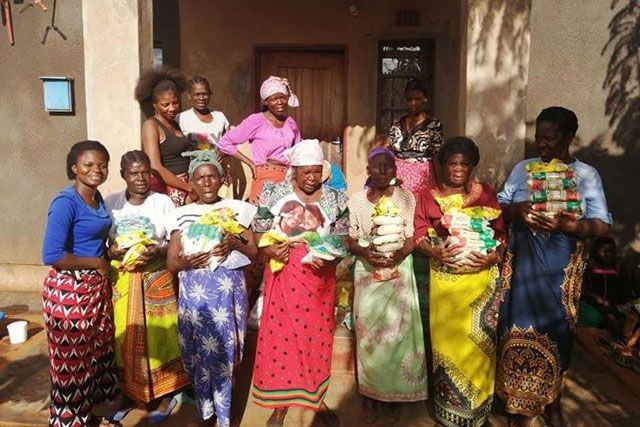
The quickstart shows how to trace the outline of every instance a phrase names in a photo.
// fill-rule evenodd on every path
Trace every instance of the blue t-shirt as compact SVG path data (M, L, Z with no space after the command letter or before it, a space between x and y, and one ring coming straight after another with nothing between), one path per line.
M583 219L599 219L608 224L612 224L612 217L608 210L605 196L600 176L595 168L578 160L576 160L568 165L575 171L577 183L577 189L581 198L584 202L585 209ZM540 157L522 160L518 163L511 172L505 184L503 189L498 195L498 200L500 204L507 204L525 202L529 200L528 175L526 169L526 165L531 162L542 161Z
M112 222L100 193L96 191L96 198L99 207L95 209L85 203L73 186L69 186L60 192L50 204L42 251L42 259L44 264L51 265L63 258L67 252L80 257L103 257L105 244Z

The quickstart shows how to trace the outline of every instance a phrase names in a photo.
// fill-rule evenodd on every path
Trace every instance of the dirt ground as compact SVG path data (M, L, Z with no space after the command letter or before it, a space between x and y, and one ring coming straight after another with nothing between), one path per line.
M48 386L46 339L42 324L40 295L36 293L0 291L0 309L6 312L8 318L0 322L0 426L45 426L47 421ZM640 374L618 366L610 360L596 342L602 331L591 329L580 329L577 335L572 368L568 376L564 393L564 411L570 426L604 426L628 427L640 425ZM339 414L342 427L364 426L361 416L361 401L356 391L353 370L353 340L344 331L337 335L334 344L334 371L326 403ZM247 352L236 390L238 405L245 407L242 427L264 426L270 413L246 401L252 372L252 361L255 350L255 333L247 337ZM434 421L430 418L428 404L423 403L403 404L401 411L401 419L394 425L411 427L434 426ZM28 342L20 345L10 345L6 333L6 323L23 318L30 322ZM159 426L181 426L196 415L194 407L186 403L178 405L169 419ZM314 423L313 414L307 411L291 409L284 426L291 427L321 425ZM129 427L147 425L147 412L136 408L125 418L123 425ZM488 423L492 426L507 426L504 417L494 414ZM535 426L540 427L545 424L540 420L536 420ZM381 422L375 425L386 426L389 422ZM98 408L105 412L110 408Z

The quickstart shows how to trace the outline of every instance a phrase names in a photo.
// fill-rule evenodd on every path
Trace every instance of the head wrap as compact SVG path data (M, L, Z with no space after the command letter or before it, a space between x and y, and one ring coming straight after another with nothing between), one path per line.
M373 147L368 153L367 158L367 162L369 162L375 157L379 155L383 155L391 159L395 163L396 156L393 151L386 147ZM363 187L368 189L371 185L371 178L372 177L368 176ZM398 185L398 180L394 177L388 185L394 186Z
M215 152L211 150L198 150L194 151L183 152L181 155L184 157L191 157L190 163L188 169L188 173L190 178L192 178L196 169L200 166L206 164L210 164L215 166L221 176L223 175L223 170L222 166L218 160Z
M297 143L283 153L284 157L288 160L290 166L304 166L323 165L324 157L319 140L315 139L306 139L308 140L303 140Z
M385 147L375 147L370 150L367 156L367 160L368 162L378 155L382 154L388 157L394 161L395 163L395 154L389 149Z
M299 101L298 97L294 94L291 88L287 79L275 76L271 76L262 83L260 90L260 97L262 101L266 100L270 96L277 93L282 93L289 96L288 103L290 107L299 107Z

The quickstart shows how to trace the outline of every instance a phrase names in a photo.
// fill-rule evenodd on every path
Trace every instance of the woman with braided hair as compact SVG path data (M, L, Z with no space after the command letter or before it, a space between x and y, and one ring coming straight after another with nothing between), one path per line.
M189 160L181 156L182 153L191 149L191 145L188 139L183 133L175 121L180 109L180 96L186 89L188 84L186 79L178 70L165 67L148 70L141 75L135 90L135 97L143 109L151 103L155 114L142 124L142 149L150 157L153 174L151 181L151 189L156 192L167 194L177 206L182 206L187 202L188 194L192 191L187 172Z

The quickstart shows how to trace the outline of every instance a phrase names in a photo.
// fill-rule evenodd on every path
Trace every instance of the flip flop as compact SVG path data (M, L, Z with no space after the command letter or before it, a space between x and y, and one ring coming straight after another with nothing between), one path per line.
M611 350L607 352L607 355L612 361L620 366L628 369L632 369L632 363L629 357L623 355L619 352L616 350Z
M597 344L601 346L603 348L609 350L618 350L624 347L624 343L618 340L611 338L610 338L601 337L596 340Z
M134 409L133 405L132 407L127 408L122 410L119 410L107 416L103 417L103 420L106 421L113 423L120 423L126 416L130 411Z
M177 396L173 396L169 403L164 411L160 411L156 410L152 411L149 415L148 424L156 424L164 421L168 419L178 402Z

